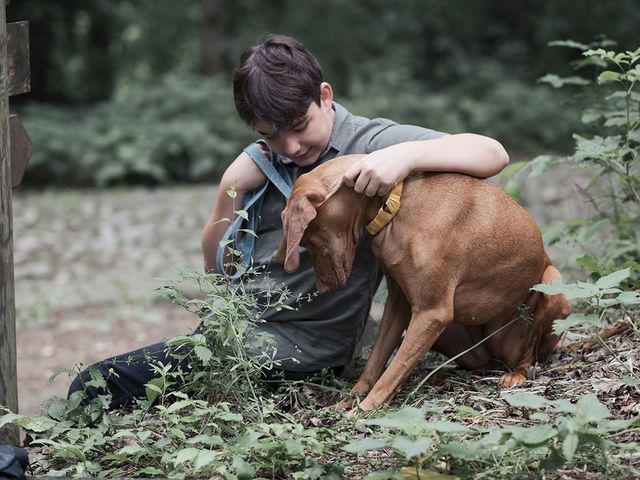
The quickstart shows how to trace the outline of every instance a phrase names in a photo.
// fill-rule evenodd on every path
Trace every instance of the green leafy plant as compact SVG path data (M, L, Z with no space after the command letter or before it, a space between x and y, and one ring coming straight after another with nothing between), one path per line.
M628 375L624 379L627 383L636 384L640 381L632 366L621 360L616 353L612 351L600 335L599 331L602 327L606 315L614 309L629 313L630 309L635 308L640 304L640 291L623 290L620 286L630 278L631 268L626 268L602 277L593 282L580 282L569 284L558 282L535 285L533 289L549 295L562 294L569 300L578 301L577 311L562 320L556 320L553 327L554 333L560 335L569 330L593 333L599 342L618 362L626 371Z
M510 425L489 429L443 420L432 420L440 412L427 402L422 408L406 407L374 419L360 421L362 425L380 428L374 436L346 444L345 451L358 454L383 449L392 450L402 465L411 465L400 469L400 477L395 471L377 471L365 478L416 478L420 479L453 478L475 478L479 471L487 478L522 478L539 469L553 471L575 460L581 451L587 452L592 445L602 456L601 466L606 470L606 451L615 450L624 456L625 445L617 444L613 438L618 433L640 425L638 419L622 420L611 420L611 412L593 395L581 396L575 404L565 399L552 400L530 393L504 395L504 400L512 407L534 411L526 425L520 426ZM506 465L500 459L514 458L513 464Z
M640 77L640 48L634 51L617 51L609 49L616 45L609 40L602 40L589 45L571 41L552 42L551 45L579 49L583 58L573 63L576 70L589 69L595 73L595 82L581 76L561 77L549 74L540 80L556 88L567 87L578 88L592 99L590 106L584 111L581 120L591 132L572 135L575 142L574 154L564 157L544 155L527 164L519 163L506 168L501 177L506 180L519 172L528 171L531 177L540 175L550 166L557 163L571 163L582 168L591 167L593 172L592 180L580 191L592 207L592 212L584 218L560 222L546 232L545 239L550 245L561 240L578 244L586 253L576 263L600 275L607 274L620 267L633 267L640 272L640 250L638 246L640 231L640 95L638 88ZM513 182L506 185L513 190Z
M557 282L550 284L537 284L533 289L549 295L564 294L570 300L577 300L581 306L581 313L573 313L564 320L557 320L554 324L554 333L560 334L570 329L600 327L606 313L612 308L620 308L625 309L640 304L640 291L621 290L620 285L631 276L631 269L627 268L612 273L593 282L579 282L568 284Z
M146 386L146 397L135 401L128 409L108 412L111 396L107 393L90 399L85 389L90 387L105 391L106 380L98 370L92 368L84 391L75 392L68 400L52 399L40 416L24 416L11 413L0 416L0 426L10 423L23 427L30 445L39 447L46 456L38 471L49 475L107 477L205 477L220 476L230 479L248 479L265 475L272 478L294 477L298 479L334 479L342 477L342 466L326 464L320 460L332 443L325 429L305 428L291 415L276 408L274 393L263 381L264 372L275 367L275 348L271 337L256 328L265 309L292 309L287 289L254 289L251 284L264 273L248 267L236 281L227 274L185 272L181 280L196 282L200 293L196 298L189 298L173 283L160 289L161 295L198 316L203 321L195 334L171 338L167 343L171 353L167 364L150 364L156 375ZM231 267L237 267L241 255L232 242L223 243L231 252ZM247 213L239 209L235 214L244 218Z
M224 78L181 73L164 75L149 85L136 85L118 92L107 102L81 106L59 106L34 103L24 107L20 112L35 146L25 181L32 185L98 187L128 184L155 185L159 184L193 182L212 182L218 178L229 163L255 136L238 118L233 105L231 88Z

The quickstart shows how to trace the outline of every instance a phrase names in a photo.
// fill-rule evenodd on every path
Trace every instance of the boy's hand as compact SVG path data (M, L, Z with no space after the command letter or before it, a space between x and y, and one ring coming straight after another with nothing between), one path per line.
M397 158L390 152L383 149L367 155L353 165L345 172L344 179L344 183L348 186L353 188L358 193L362 193L370 197L387 195L396 184L406 178L411 171L411 165L407 158Z

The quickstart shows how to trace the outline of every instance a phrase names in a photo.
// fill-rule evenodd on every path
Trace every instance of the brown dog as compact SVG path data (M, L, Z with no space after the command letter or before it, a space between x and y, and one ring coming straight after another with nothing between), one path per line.
M464 368L475 369L503 365L511 370L498 381L501 386L512 387L522 384L529 366L550 353L559 339L551 331L553 320L567 317L572 309L563 294L551 296L529 291L534 284L551 282L561 278L544 251L539 229L527 212L498 187L490 182L459 174L418 174L405 179L399 212L373 240L373 250L386 276L388 295L378 336L368 361L351 394L369 394L359 405L362 410L370 410L388 402L430 347L450 358L467 349L520 315L518 306L527 305L528 320L518 320L457 360ZM351 272L357 244L366 226L375 216L385 200L379 197L367 198L342 184L343 173L363 155L351 155L334 159L301 176L296 182L283 215L284 238L276 254L287 272L295 272L299 266L298 245L308 248L312 256L319 293L343 289ZM397 353L384 373L385 364L399 344Z

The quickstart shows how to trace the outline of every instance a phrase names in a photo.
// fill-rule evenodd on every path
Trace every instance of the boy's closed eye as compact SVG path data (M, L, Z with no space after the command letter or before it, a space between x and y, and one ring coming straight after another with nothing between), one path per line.
M297 133L301 133L305 131L309 125L309 120L307 120L302 123L294 127L292 130Z

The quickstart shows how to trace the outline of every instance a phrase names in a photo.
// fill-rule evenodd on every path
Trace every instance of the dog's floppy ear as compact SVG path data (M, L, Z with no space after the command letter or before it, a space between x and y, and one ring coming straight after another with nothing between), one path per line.
M299 267L300 261L298 247L305 231L309 224L317 216L317 209L325 200L325 196L318 192L310 191L305 192L294 192L288 202L287 208L282 212L283 234L283 238L276 253L276 257L279 262L284 263L285 270L289 273L295 272Z

